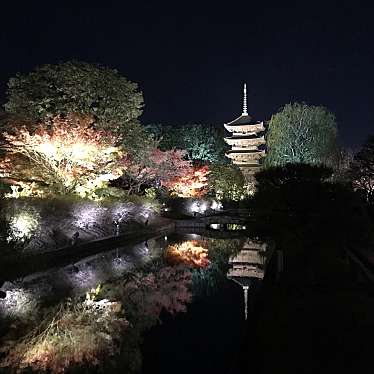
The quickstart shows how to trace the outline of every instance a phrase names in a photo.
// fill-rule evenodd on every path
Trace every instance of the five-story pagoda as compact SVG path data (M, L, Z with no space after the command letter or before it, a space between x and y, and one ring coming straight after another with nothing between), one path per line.
M231 146L231 150L226 153L226 157L230 158L233 164L237 165L240 169L247 181L252 180L253 174L260 170L262 158L265 156L265 143L266 143L264 135L265 131L264 123L262 122L253 121L247 110L247 99L246 84L244 84L243 112L239 117L232 121L224 124L227 131L230 132L230 136L225 138L226 143Z

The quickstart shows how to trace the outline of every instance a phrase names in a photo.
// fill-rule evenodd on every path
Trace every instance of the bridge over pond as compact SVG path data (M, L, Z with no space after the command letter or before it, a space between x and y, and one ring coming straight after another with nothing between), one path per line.
M207 216L203 216L195 217L190 219L178 220L175 221L175 227L178 232L197 232L202 234L207 231L241 231L246 229L246 225L249 220L249 211L246 209L242 209L240 210L231 210L227 211L217 214Z

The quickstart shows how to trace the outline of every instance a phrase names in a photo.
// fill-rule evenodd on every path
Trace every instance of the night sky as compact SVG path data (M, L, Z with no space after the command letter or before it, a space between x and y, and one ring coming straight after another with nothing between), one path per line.
M159 1L137 2L120 1L80 2L82 5L66 2L29 1L1 4L0 37L1 53L0 100L4 101L7 80L18 72L27 73L37 65L75 59L97 63L116 68L130 80L138 83L145 97L145 109L141 119L142 123L158 123L181 124L190 122L220 124L232 120L241 113L242 83L247 82L249 113L258 120L266 120L287 102L298 101L325 106L336 114L342 144L356 149L374 130L373 96L374 78L374 11L358 1L326 1L320 3L316 1L275 2L276 6L266 1L226 2L201 2L176 1L172 3Z

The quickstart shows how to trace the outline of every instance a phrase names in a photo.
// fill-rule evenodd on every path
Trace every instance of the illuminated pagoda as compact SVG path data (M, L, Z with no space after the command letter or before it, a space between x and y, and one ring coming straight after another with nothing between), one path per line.
M253 174L260 170L263 157L265 156L265 128L263 122L253 121L251 116L247 113L247 98L246 83L244 85L243 110L241 115L233 121L224 124L225 129L231 134L224 139L227 144L231 146L231 150L226 153L226 157L230 158L233 164L237 165L242 172L247 181L253 177Z
M227 276L238 283L243 282L243 279L254 278L262 279L264 275L265 258L261 254L266 252L267 247L267 243L260 243L247 239L242 249L237 255L230 257L229 262L231 266L228 272Z
M230 268L227 273L227 278L238 284L242 287L244 295L244 313L245 319L247 319L248 313L248 295L249 289L253 284L253 280L256 279L262 280L264 276L264 271L267 260L264 255L267 249L267 244L257 242L247 239L243 247L239 253L229 259Z

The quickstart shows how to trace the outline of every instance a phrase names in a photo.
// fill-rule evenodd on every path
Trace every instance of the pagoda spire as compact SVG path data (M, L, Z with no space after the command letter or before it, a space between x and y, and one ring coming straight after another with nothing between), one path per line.
M246 83L244 83L243 96L243 110L242 115L247 116L248 116L247 107L247 94Z

